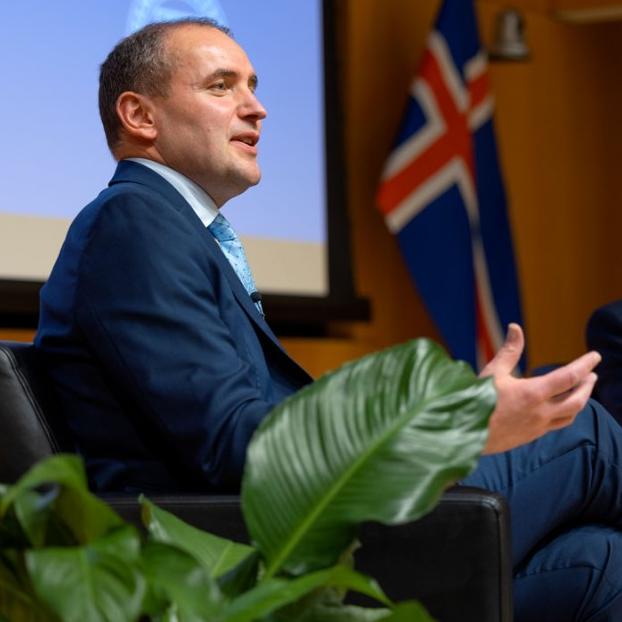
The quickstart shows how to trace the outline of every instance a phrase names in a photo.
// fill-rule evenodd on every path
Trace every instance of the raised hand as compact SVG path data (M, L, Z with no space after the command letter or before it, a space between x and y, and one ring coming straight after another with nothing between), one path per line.
M483 453L495 453L505 451L529 442L549 432L569 425L587 402L597 378L593 370L602 357L596 352L589 352L568 364L542 376L524 379L512 376L512 372L518 363L524 347L524 337L521 326L510 323L505 343L481 372L480 376L493 376L498 394L497 405L490 419L488 440Z

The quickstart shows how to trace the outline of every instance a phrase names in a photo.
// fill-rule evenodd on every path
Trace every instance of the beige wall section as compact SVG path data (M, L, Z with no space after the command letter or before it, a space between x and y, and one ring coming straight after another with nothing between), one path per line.
M328 288L327 261L326 247L323 243L299 242L253 237L242 237L258 285L261 290L272 293L293 293L301 295L326 295ZM0 213L0 273L6 278L18 280L46 280L49 274L67 233L71 221L67 219L5 213ZM296 266L296 271L281 270L281 266Z
M40 280L47 279L57 255L61 247L71 220L65 219L3 213L0 216L0 271L5 278L29 280L33 279Z
M533 52L530 63L491 65L491 75L497 103L497 135L511 208L532 364L568 359L583 351L583 326L593 307L622 296L622 187L619 170L622 166L622 22L580 26L556 21L550 16L551 0L516 0L512 4L525 10L527 38ZM435 0L341 0L339 34L342 50L345 90L348 185L357 292L371 299L374 319L368 324L344 323L333 326L331 339L285 339L285 346L314 375L370 351L419 335L437 336L410 283L393 239L373 206L377 180L403 110L404 98L439 3ZM506 4L505 0L481 0L477 4L483 38L490 42L494 14Z
M309 295L318 295L322 296L328 294L327 246L323 243L304 242L300 241L295 242L269 238L247 237L241 237L258 289L263 293Z

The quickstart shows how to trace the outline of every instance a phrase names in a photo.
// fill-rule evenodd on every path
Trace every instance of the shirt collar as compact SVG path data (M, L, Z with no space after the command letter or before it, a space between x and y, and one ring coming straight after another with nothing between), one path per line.
M218 209L209 195L199 186L191 180L177 171L163 164L144 158L127 158L128 161L132 161L138 163L147 167L161 176L175 188L189 204L206 228L210 225L219 213Z

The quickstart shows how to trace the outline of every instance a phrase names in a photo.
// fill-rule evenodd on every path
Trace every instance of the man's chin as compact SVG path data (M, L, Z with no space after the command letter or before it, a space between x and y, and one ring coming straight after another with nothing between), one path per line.
M251 175L250 174L240 175L236 176L235 182L229 184L228 189L228 195L226 200L242 194L251 187L257 185L261 179L261 173L257 170L255 174Z
M247 171L245 178L248 187L255 186L260 182L261 178L261 172L258 167L253 170Z

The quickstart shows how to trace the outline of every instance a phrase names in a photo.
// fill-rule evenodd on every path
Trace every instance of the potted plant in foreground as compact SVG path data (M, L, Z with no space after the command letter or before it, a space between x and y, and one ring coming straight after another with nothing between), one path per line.
M57 455L33 467L15 486L0 486L0 621L122 622L127 620L240 622L263 621L311 622L428 621L430 616L415 602L392 604L374 580L353 570L352 559L358 523L371 520L391 524L414 520L433 508L445 487L466 475L474 466L487 437L487 424L496 400L491 379L478 379L464 363L452 362L440 348L428 340L416 340L347 364L322 378L279 405L263 422L250 444L242 487L242 510L253 545L240 544L195 529L141 498L146 535L141 534L88 491L81 463L75 456ZM379 601L381 608L370 609L343 604L346 591L358 591Z

